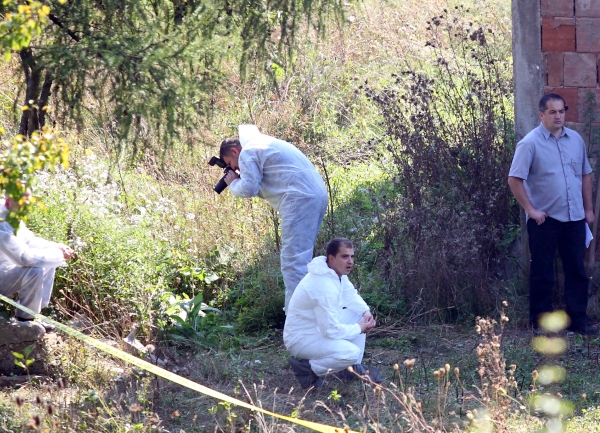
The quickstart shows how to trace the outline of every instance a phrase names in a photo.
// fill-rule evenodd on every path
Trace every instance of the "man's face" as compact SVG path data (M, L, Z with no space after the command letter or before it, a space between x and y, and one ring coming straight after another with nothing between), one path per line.
M546 129L552 133L557 133L555 132L561 131L564 125L566 111L562 100L548 100L545 111L539 113L540 118L543 125Z
M228 155L227 155L222 158L225 163L235 170L239 170L238 163L240 150L236 148L231 148Z
M351 272L353 265L354 252L353 248L349 248L341 246L338 252L335 256L329 254L327 261L327 265L336 272L339 277L343 275L347 275Z

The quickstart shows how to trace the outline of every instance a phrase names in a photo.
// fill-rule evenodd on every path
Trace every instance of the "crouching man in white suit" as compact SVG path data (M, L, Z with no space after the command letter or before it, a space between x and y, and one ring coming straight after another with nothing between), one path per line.
M17 235L5 219L10 210L18 209L19 203L6 195L6 201L4 206L0 205L0 294L8 296L18 292L20 304L38 313L49 304L53 286L55 271L56 267L65 266L65 261L71 258L74 253L73 249L66 245L46 240L36 236L21 222ZM20 321L29 321L34 320L32 316L18 309L15 318ZM47 333L54 330L54 326L43 322L39 324L44 327ZM31 195L29 189L23 198L27 200Z
M371 380L378 383L382 381L381 374L374 368L367 369L361 364L364 352L366 336L375 326L376 322L367 305L347 277L353 266L354 250L351 242L344 238L335 238L329 242L326 251L326 257L320 256L313 259L308 266L308 273L301 281L292 295L289 305L283 335L285 346L292 356L288 360L296 377L303 388L323 386L322 378L328 374L335 373L337 377L350 381L355 375L347 369L352 365L354 372L361 375L368 374Z

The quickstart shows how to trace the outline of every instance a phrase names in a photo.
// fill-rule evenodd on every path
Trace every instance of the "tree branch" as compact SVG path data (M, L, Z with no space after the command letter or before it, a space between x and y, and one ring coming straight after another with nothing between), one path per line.
M78 42L82 39L73 32L64 26L62 22L54 15L51 12L49 15L50 20L55 24L66 32L74 41Z

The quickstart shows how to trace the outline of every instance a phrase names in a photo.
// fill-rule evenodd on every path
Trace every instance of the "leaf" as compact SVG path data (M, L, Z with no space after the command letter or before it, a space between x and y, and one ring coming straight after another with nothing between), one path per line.
M189 340L189 338L178 334L173 333L169 333L169 335L172 339L181 341L185 341Z
M35 344L31 344L33 345L27 346L24 350L24 355L27 359L28 358L32 351L35 349L36 345Z
M193 301L194 305L197 305L202 303L203 297L202 293L198 293L194 298Z
M185 325L189 326L185 320L179 316L175 315L171 316L171 319L178 323L178 324L182 325L186 326Z
M23 354L16 352L12 352L13 356L14 356L19 359L25 359L25 356Z
M212 282L216 281L220 278L217 274L213 272L205 277L204 281L208 284L212 283Z

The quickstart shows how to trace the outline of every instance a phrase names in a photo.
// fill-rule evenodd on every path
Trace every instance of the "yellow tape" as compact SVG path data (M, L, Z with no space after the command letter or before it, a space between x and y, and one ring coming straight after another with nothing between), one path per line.
M325 433L360 433L355 431L334 427L290 417L268 411L240 400L236 399L187 379L116 348L84 334L70 327L39 314L34 313L33 311L0 294L0 299L35 317L53 325L58 329L74 337L79 339L96 348L117 358L121 359L142 369L178 384L188 388L212 397L239 406L309 428L315 431Z

